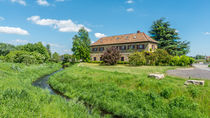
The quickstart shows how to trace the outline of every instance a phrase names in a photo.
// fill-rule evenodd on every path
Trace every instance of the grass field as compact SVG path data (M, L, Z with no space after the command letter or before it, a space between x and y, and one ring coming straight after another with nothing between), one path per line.
M162 80L157 80L147 77L149 73L165 73L169 69L173 69L176 67L164 67L152 66L132 67L120 65L118 66L100 66L97 64L79 64L70 67L61 72L57 73L51 77L49 82L53 88L63 93L71 98L75 98L88 104L96 108L106 112L112 113L112 116L129 117L180 117L188 118L192 117L197 118L199 117L204 118L210 116L210 88L209 81L205 80L205 86L184 86L185 79L174 77L167 76Z
M96 115L89 115L88 111L84 105L76 100L72 100L68 102L64 99L58 96L54 95L50 95L49 92L33 86L31 85L33 81L43 76L51 73L61 68L61 66L57 64L48 64L36 65L26 66L22 64L4 63L0 62L0 117L3 118L38 118L36 117L45 118L79 118L96 117L100 117Z

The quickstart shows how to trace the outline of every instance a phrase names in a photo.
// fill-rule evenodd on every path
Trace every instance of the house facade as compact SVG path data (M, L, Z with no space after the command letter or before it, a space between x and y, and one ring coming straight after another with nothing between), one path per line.
M106 49L112 47L116 47L120 52L121 57L119 61L128 61L128 58L130 54L136 51L153 51L158 48L157 47L158 42L153 39L147 35L143 32L137 31L137 33L128 34L113 36L100 38L99 40L92 44L91 45L91 60L94 61L102 61L102 59L101 57Z

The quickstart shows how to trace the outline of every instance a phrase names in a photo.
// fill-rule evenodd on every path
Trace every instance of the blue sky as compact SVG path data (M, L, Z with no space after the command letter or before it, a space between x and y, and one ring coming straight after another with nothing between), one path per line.
M186 40L191 42L191 47L189 55L201 54L210 56L210 0L0 0L0 42L10 43L15 45L24 44L29 42L32 43L40 41L46 44L50 44L52 48L52 51L56 51L62 54L67 53L71 53L72 43L72 38L81 27L85 27L89 32L92 42L96 41L99 37L117 35L121 34L134 33L139 30L148 34L153 21L166 16L166 20L170 21L173 27L177 29L182 40Z

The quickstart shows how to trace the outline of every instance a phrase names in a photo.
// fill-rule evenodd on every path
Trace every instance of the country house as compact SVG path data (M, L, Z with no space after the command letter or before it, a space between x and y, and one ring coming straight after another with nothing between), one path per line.
M101 56L106 49L110 47L116 47L120 52L121 56L120 61L128 61L128 55L136 51L155 51L153 50L157 49L157 43L159 43L147 35L143 32L137 31L137 33L128 34L113 36L100 38L99 40L92 44L91 45L91 60L94 61L100 61L102 60Z

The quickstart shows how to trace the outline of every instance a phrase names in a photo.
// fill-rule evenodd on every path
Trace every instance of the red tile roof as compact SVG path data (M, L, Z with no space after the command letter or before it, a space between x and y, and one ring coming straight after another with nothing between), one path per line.
M113 36L100 38L99 40L92 44L91 45L91 46L102 45L118 44L130 43L143 42L149 42L158 43L158 42L147 35L143 32L139 32L137 33L128 34Z

